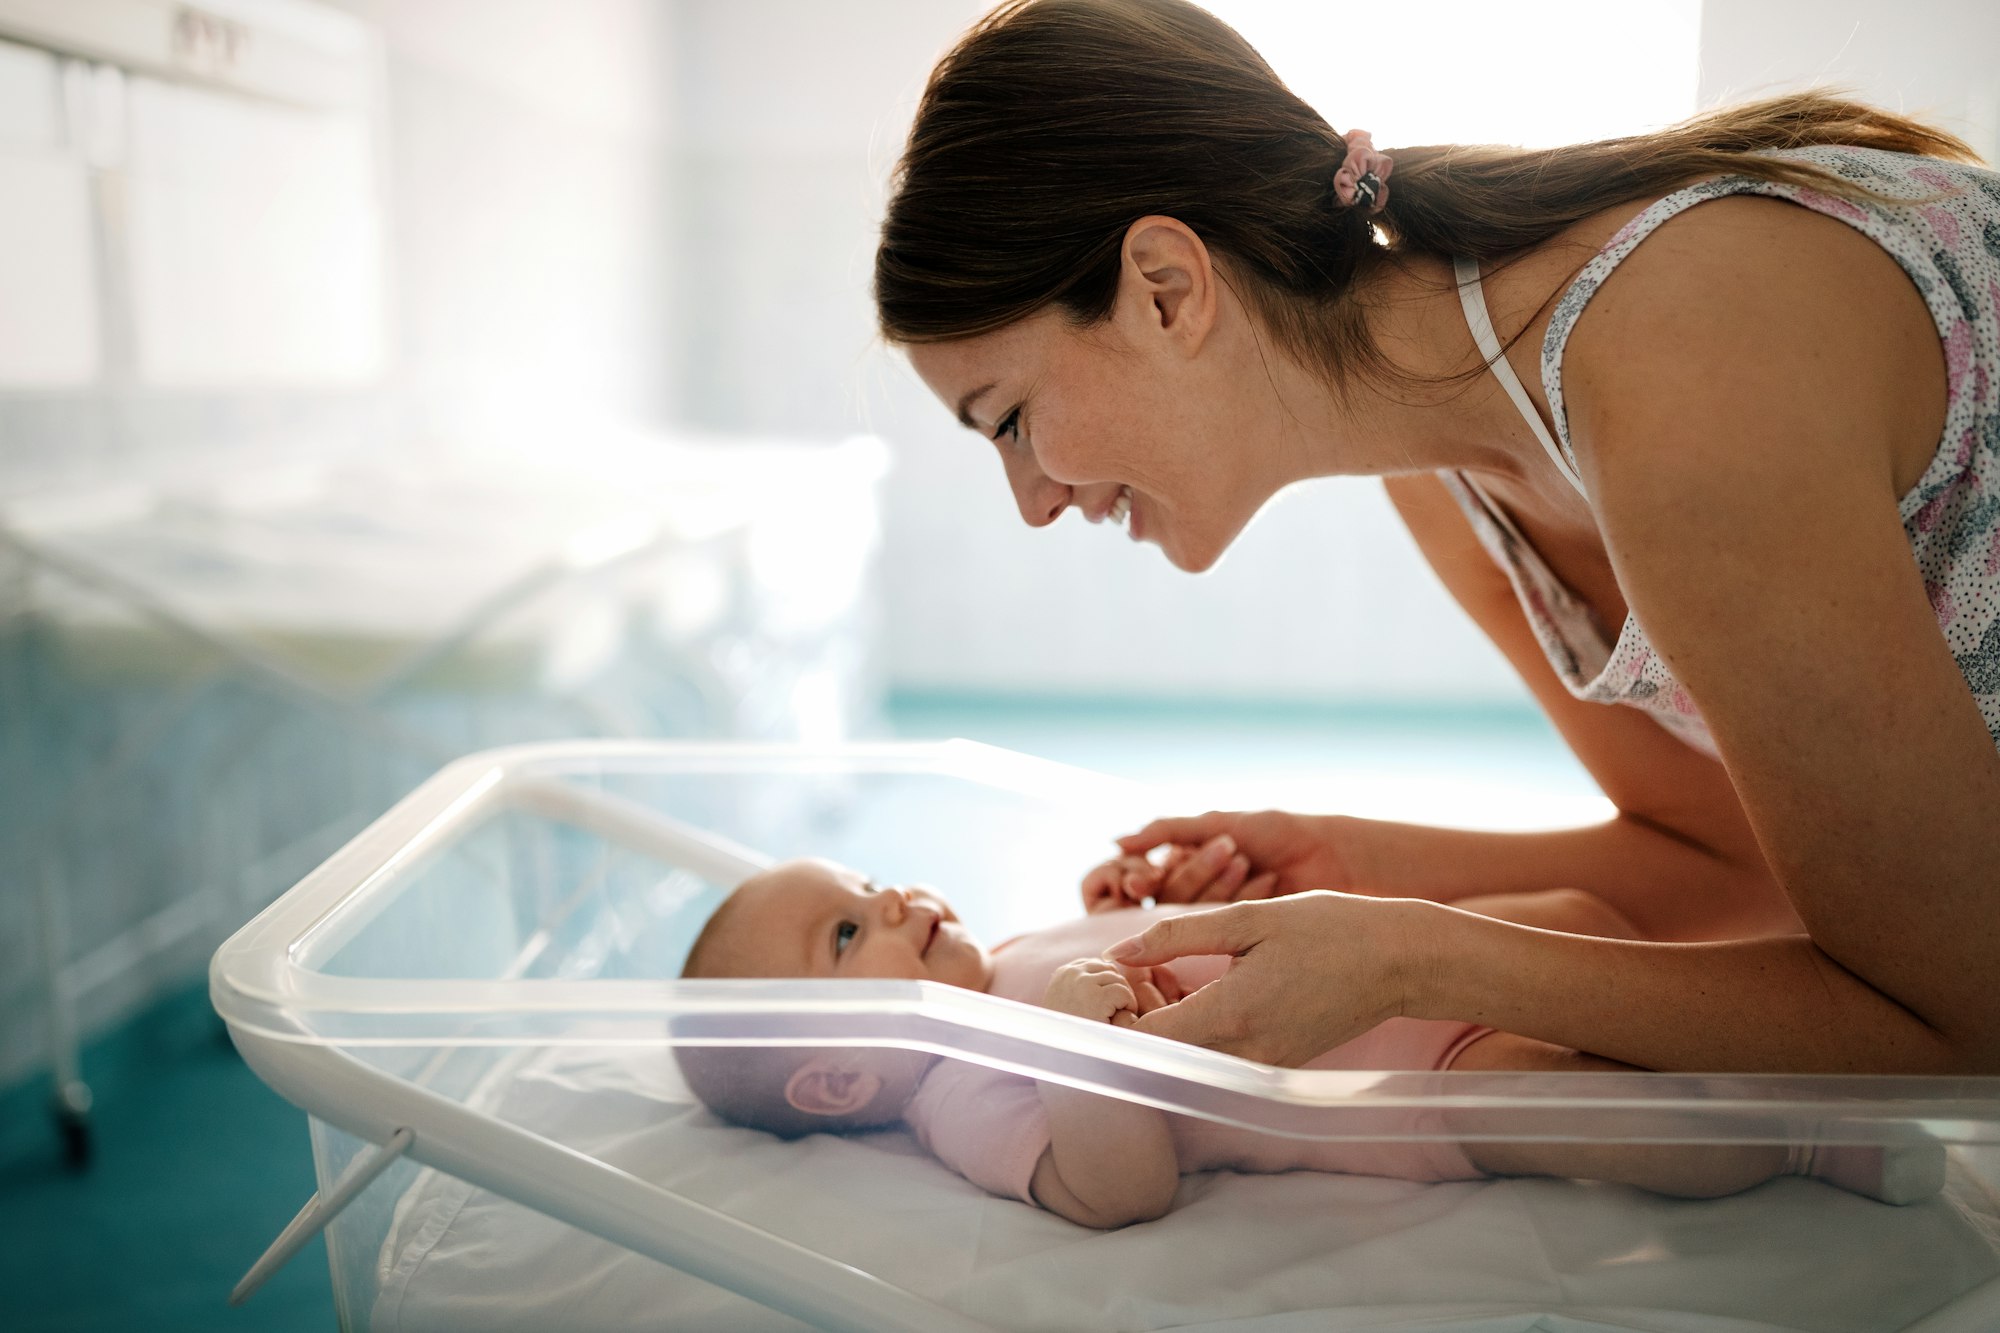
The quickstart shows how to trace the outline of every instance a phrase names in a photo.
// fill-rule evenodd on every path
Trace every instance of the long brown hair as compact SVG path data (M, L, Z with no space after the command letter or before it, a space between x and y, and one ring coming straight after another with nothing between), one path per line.
M1289 354L1339 383L1350 370L1389 370L1349 289L1375 266L1413 255L1506 261L1599 210L1711 174L1739 174L1854 197L1887 197L1805 160L1765 157L1771 151L1834 143L1979 162L1969 146L1941 130L1824 92L1797 93L1716 109L1659 132L1550 149L1450 145L1391 149L1395 167L1385 207L1372 216L1338 203L1331 186L1346 143L1231 27L1186 0L1008 0L978 22L932 72L895 178L876 258L874 288L881 333L895 344L936 342L986 333L1053 306L1084 327L1111 313L1126 228L1142 215L1172 215L1200 234L1227 279Z

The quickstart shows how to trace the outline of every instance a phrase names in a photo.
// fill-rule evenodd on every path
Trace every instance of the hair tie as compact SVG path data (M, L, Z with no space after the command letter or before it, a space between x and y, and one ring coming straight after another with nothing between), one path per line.
M1334 191L1342 205L1365 204L1367 213L1378 213L1386 204L1389 178L1393 164L1392 158L1375 150L1369 131L1354 129L1345 136L1346 157L1334 177Z

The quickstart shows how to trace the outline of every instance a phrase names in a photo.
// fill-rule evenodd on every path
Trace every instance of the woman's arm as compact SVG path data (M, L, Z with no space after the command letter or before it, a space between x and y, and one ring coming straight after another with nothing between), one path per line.
M1150 898L1167 903L1223 903L1323 889L1381 897L1407 897L1450 903L1496 894L1533 894L1557 886L1578 888L1611 905L1646 938L1688 941L1796 933L1803 928L1775 882L1763 868L1749 869L1637 816L1622 814L1595 826L1526 833L1479 831L1328 815L1213 811L1202 815L1162 818L1122 842L1137 849L1167 843L1176 851L1164 866L1152 867L1138 856L1124 856L1093 869L1082 887L1087 912L1130 908Z
M1474 892L1505 892L1560 885L1586 888L1632 919L1649 939L1713 939L1795 931L1799 924L1763 857L1726 769L1680 741L1639 710L1582 701L1569 693L1538 644L1507 578L1479 543L1462 511L1435 476L1389 478L1384 486L1424 557L1455 600L1509 661L1568 745L1618 812L1602 824L1540 833L1476 832L1365 820L1335 820L1328 832L1349 850L1357 891L1450 902Z
M1649 1069L1679 1071L1993 1073L1975 1047L1957 1047L1917 1014L1835 962L1804 936L1682 945L1595 938L1517 925L1434 903L1314 892L1199 911L1162 920L1106 953L1126 966L1149 966L1190 955L1229 954L1236 958L1226 975L1182 1000L1139 1018L1139 1029L1276 1065L1295 1066L1396 1016L1470 1021Z
M1450 923L1432 923L1429 938L1415 941L1402 1010L1414 1017L1452 1017L1655 1070L1938 1074L1991 1072L1911 1010L1835 961L1805 936L1698 944L1665 944L1602 939L1530 929L1461 912Z
M1534 931L1420 902L1307 895L1173 918L1153 928L1164 937L1107 955L1137 966L1224 947L1240 959L1223 978L1139 1025L1227 1050L1296 1062L1396 1012L1472 1020L1638 1065L1666 1069L2000 1074L2000 756L1943 633L1897 511L1907 436L1940 420L1944 381L1936 329L1909 282L1873 242L1823 217L1801 232L1791 205L1723 199L1671 221L1624 263L1584 315L1572 340L1565 379L1583 470L1620 584L1660 654L1702 708L1764 860L1811 936L1694 944L1629 943ZM1685 230L1686 221L1714 211L1714 230Z
M1799 921L1763 858L1725 768L1688 747L1638 710L1580 701L1568 693L1533 636L1510 584L1475 538L1463 514L1435 476L1389 478L1385 487L1427 561L1459 604L1504 655L1618 812L1599 824L1544 832L1474 831L1333 815L1295 815L1278 812L1219 812L1157 820L1120 843L1131 854L1169 843L1188 850L1153 887L1162 901L1225 901L1317 889L1448 902L1475 895L1571 887L1587 890L1612 906L1650 939L1689 941L1797 932ZM1244 871L1231 877L1229 856L1195 859L1222 833L1248 858Z
M1865 1049L1894 1060L1927 1029L1949 1069L2000 1070L2000 756L1942 625L1956 614L1917 566L1898 506L1902 492L1938 448L1949 386L1938 331L1920 293L1881 247L1838 221L1772 200L1726 198L1670 221L1620 267L1578 322L1566 374L1580 462L1619 583L1662 658L1701 707L1764 856L1814 942L1763 962L1840 1000ZM1948 392L1961 398L1975 391L1969 363L1961 358ZM1947 447L1981 448L1971 431Z
M1451 903L1486 894L1533 892L1555 886L1580 888L1613 907L1650 939L1688 941L1796 933L1802 927L1766 869L1725 858L1677 833L1635 815L1622 814L1588 827L1524 833L1477 831L1330 816L1328 835L1338 840L1353 861L1353 892Z

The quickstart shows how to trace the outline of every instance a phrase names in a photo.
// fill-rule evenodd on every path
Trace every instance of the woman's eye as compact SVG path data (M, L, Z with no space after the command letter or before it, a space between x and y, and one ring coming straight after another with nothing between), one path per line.
M858 933L858 926L852 922L842 922L836 927L834 950L836 957L840 956L846 947Z
M1001 422L995 431L993 438L996 443L1004 437L1011 436L1018 440L1018 431L1021 413L1021 409L1016 408Z

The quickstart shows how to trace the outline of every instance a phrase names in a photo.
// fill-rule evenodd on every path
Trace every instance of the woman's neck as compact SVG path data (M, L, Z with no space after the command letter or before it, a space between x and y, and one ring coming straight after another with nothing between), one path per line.
M1355 374L1344 392L1291 360L1273 370L1272 382L1291 421L1290 460L1299 479L1332 475L1380 475L1460 469L1539 491L1553 481L1552 495L1569 489L1505 391L1490 371L1468 375L1484 363L1464 316L1450 262L1422 257L1382 265L1356 296L1370 312L1370 331L1389 364L1407 380ZM1543 303L1535 285L1535 265L1526 264L1519 285L1537 293L1524 307L1515 299L1493 312L1502 341L1518 332L1524 317Z

